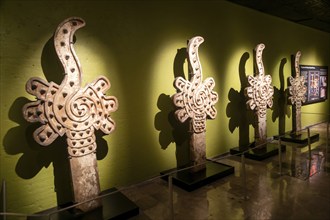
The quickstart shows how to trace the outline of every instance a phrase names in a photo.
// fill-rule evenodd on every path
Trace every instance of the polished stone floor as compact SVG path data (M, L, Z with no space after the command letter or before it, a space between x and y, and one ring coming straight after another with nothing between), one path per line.
M324 126L320 126L320 140L312 145L311 160L309 156L308 147L303 147L287 145L287 150L281 154L282 158L277 155L261 161L245 159L245 180L240 156L224 155L215 159L222 163L235 167L235 173L190 192L173 185L173 203L170 203L170 188L167 182L158 177L121 191L140 208L140 214L129 219L136 220L160 220L164 219L192 220L217 219L230 220L248 219L255 220L276 219L311 220L318 219L322 220L330 219L330 150L326 150L326 143ZM281 159L281 166L278 164ZM308 171L310 166L310 174Z

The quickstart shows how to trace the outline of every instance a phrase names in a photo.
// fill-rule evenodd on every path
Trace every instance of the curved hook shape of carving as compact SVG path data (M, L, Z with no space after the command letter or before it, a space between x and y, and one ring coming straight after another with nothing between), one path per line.
M31 94L37 96L37 101L27 104L23 107L23 111L25 119L30 122L41 122L43 125L34 132L34 139L41 145L45 146L51 144L57 137L66 134L69 154L74 157L82 156L96 151L96 145L94 131L99 129L108 134L112 132L115 128L115 123L110 117L110 113L116 111L118 107L118 102L116 98L112 96L105 96L105 92L111 87L109 80L106 77L100 76L93 82L81 89L81 84L82 72L78 58L73 47L73 38L75 31L86 25L84 20L76 17L65 19L58 27L54 36L54 44L56 51L65 71L64 79L60 85L51 82L49 83L42 79L34 77L29 80L26 85L26 91Z
M301 55L301 53L302 52L298 51L295 56L295 62L294 60L295 70L295 77L290 76L289 79L290 84L289 89L289 94L290 92L289 100L292 102L290 103L296 105L297 109L299 110L304 102L306 101L306 97L305 94L307 90L307 88L305 85L305 77L301 75L300 74L299 64Z
M265 72L264 74L264 67L262 59L262 54L265 47L265 45L261 43L262 44L258 44L255 48L255 57L258 73L258 75L263 76L264 76Z
M295 59L295 75L296 77L300 77L300 70L299 65L301 54L301 53L299 50L296 54Z
M179 108L175 113L178 120L183 123L185 121L189 118L193 119L192 120L192 128L195 133L200 133L205 131L207 118L213 119L217 116L217 112L214 106L218 99L218 94L212 89L215 87L215 83L214 79L210 77L206 79L202 83L202 70L198 54L198 46L205 40L201 37L197 36L192 38L188 43L187 50L188 59L189 63L190 75L190 80L186 80L182 77L177 77L174 82L174 86L179 92L173 95L172 98L174 105Z
M197 83L201 82L202 76L202 68L199 57L198 50L199 47L204 41L203 37L199 36L196 36L189 40L187 48L189 68L189 73L194 79L189 80L192 81L196 81Z

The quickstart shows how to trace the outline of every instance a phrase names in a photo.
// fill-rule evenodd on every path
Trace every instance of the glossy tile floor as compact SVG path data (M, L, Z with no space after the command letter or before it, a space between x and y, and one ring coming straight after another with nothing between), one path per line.
M312 145L310 178L308 173L309 159L308 147L300 148L289 146L286 151L282 153L282 175L280 175L279 157L275 156L261 161L245 159L246 184L243 184L241 158L237 156L222 156L215 159L222 163L235 167L235 173L191 192L186 191L173 185L173 215L171 215L169 200L170 196L168 183L162 179L156 178L131 188L121 191L140 208L140 214L130 219L135 220L156 220L167 219L190 220L219 219L230 220L249 219L253 220L278 219L311 220L318 219L322 220L330 219L330 150L326 151L324 126L319 126L320 140Z

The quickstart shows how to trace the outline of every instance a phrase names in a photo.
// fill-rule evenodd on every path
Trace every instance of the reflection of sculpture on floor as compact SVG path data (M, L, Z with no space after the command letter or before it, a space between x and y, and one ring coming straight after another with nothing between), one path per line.
M302 52L298 51L295 56L294 67L295 73L295 77L290 76L289 79L291 86L289 86L289 90L290 94L289 100L290 100L292 105L293 119L293 124L292 122L293 128L292 133L298 135L299 132L300 134L301 128L301 107L302 105L306 100L305 94L307 90L307 88L305 85L305 77L300 75L299 61L300 59L301 53Z
M176 117L181 123L189 119L190 121L190 130L191 134L190 139L190 156L192 163L197 166L193 170L194 173L205 168L206 152L205 140L206 122L206 118L215 119L217 112L214 106L218 99L218 94L213 91L215 84L214 78L209 77L203 83L202 78L202 69L198 54L198 46L205 40L201 37L197 36L189 40L187 48L189 73L189 81L179 76L175 80L174 85L178 92L172 96L174 104L179 108L175 113Z
M116 98L112 96L105 96L105 92L110 88L110 83L107 78L101 76L93 82L81 89L81 84L82 72L79 61L73 47L73 38L75 31L84 26L85 22L80 18L73 17L65 20L59 25L54 35L54 41L56 52L63 66L65 72L63 82L59 86L53 82L47 82L40 78L34 77L29 80L26 85L26 91L36 97L38 100L27 104L23 107L23 113L26 120L30 122L39 122L43 125L37 129L33 135L35 140L41 145L46 146L50 144L59 136L66 135L67 139L69 160L70 160L72 183L75 202L79 203L98 196L100 192L100 188L97 165L96 152L96 143L94 131L99 129L106 134L111 133L115 128L115 123L110 117L110 113L116 111L118 107L118 103ZM77 207L83 211L88 211L101 205L98 200L92 200Z
M255 146L258 146L267 143L266 118L266 113L267 107L272 107L273 103L273 98L274 90L272 84L272 79L270 75L265 75L263 63L262 58L262 53L265 46L264 44L258 44L255 49L255 63L257 72L256 72L255 76L248 76L248 83L251 85L245 89L246 95L249 99L247 102L247 107L252 110L254 110L256 123L255 126Z

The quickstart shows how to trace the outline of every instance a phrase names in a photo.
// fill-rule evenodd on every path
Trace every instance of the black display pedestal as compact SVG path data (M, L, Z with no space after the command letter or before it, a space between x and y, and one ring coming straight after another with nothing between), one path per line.
M72 220L70 219L77 220L113 220L126 219L130 218L139 214L139 208L131 201L124 195L120 192L116 192L113 194L111 194L102 198L102 206L92 211L83 213L81 211L80 213L73 209L71 209L52 214L50 219L55 220ZM36 218L37 217L28 217L27 220L47 220L49 219L47 215L48 214L56 212L56 210L60 210L60 207L56 207L37 213L38 214L45 214L45 216ZM110 189L102 192L103 195L117 190L115 187Z
M189 192L208 184L216 180L226 176L234 173L234 167L220 163L212 161L208 161L206 164L206 169L200 171L195 173L191 172L190 169L178 172L172 174L173 179L173 184ZM175 168L173 169L172 169L161 172L161 175L166 175L162 178L168 181L168 174L178 169Z
M301 144L304 146L308 144L308 136L307 132L301 132L300 134L296 134L294 133L290 134L286 134L282 136L281 137L281 141L290 142L294 143ZM313 143L318 141L319 139L319 134L317 133L310 133L310 142ZM278 140L279 138L279 136L274 136L274 139Z
M250 159L260 161L276 155L278 155L278 144L272 143L268 143L264 145L257 148L255 148L255 144L253 142L249 147L243 148L237 147L230 149L230 154L239 156L244 152L245 157ZM281 151L284 152L286 148L285 145L281 145ZM252 148L254 148L255 149L251 149Z

